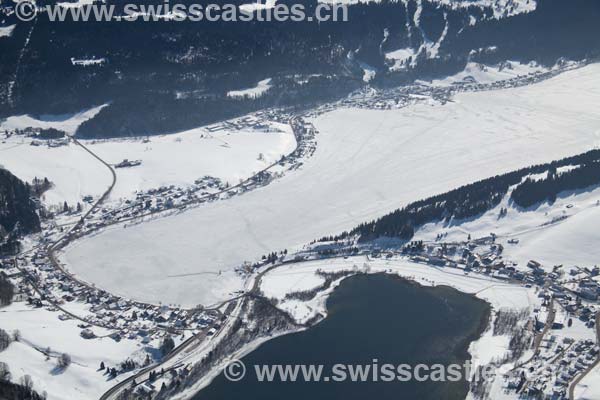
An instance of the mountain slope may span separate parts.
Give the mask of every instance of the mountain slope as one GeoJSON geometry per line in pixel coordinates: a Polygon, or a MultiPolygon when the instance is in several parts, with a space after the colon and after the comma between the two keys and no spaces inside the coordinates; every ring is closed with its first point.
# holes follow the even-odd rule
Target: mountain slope
{"type": "MultiPolygon", "coordinates": [[[[10,36],[0,37],[0,118],[17,114],[61,114],[77,112],[95,105],[111,103],[94,118],[82,125],[77,133],[81,137],[111,137],[174,132],[272,106],[297,106],[339,98],[366,84],[363,78],[365,64],[375,72],[369,84],[383,87],[401,85],[416,79],[440,77],[461,71],[469,61],[491,63],[512,60],[552,65],[560,58],[579,60],[599,55],[600,3],[594,0],[490,0],[468,1],[432,0],[401,0],[351,4],[347,22],[152,22],[52,23],[42,14],[35,23],[17,23],[10,36]],[[248,88],[270,77],[270,89],[257,98],[231,98],[227,92],[248,88]],[[394,51],[412,55],[405,68],[396,68],[386,55],[394,51]]],[[[309,10],[317,6],[316,0],[302,0],[309,10]]],[[[123,5],[120,1],[108,0],[108,4],[123,5]]],[[[9,26],[14,23],[9,17],[4,23],[9,26]]]]}

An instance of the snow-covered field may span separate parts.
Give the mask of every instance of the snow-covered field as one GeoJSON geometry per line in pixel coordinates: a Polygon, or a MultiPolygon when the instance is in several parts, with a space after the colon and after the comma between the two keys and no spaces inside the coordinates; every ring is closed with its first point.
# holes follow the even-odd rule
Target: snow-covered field
{"type": "Polygon", "coordinates": [[[475,219],[464,221],[458,220],[451,223],[438,223],[426,224],[416,232],[415,240],[433,241],[440,232],[445,233],[444,240],[451,241],[464,241],[470,233],[474,237],[486,236],[492,233],[498,235],[498,242],[504,245],[504,259],[517,262],[520,269],[527,270],[526,263],[532,259],[540,262],[546,271],[551,272],[553,266],[563,264],[568,272],[572,266],[592,268],[600,262],[600,250],[596,244],[600,241],[600,233],[597,228],[600,221],[600,188],[592,187],[587,190],[574,193],[568,192],[561,194],[553,204],[543,203],[525,210],[509,205],[509,194],[498,206],[475,219]],[[506,216],[499,218],[500,208],[508,209],[506,216]]]}
{"type": "Polygon", "coordinates": [[[141,166],[116,169],[117,182],[111,193],[111,199],[130,198],[135,191],[156,188],[164,185],[189,186],[197,179],[207,175],[214,176],[233,185],[259,171],[294,150],[296,145],[295,138],[288,125],[272,123],[270,132],[262,132],[249,129],[235,132],[223,131],[212,133],[200,128],[176,134],[152,137],[146,141],[141,138],[124,140],[93,141],[82,141],[86,146],[109,164],[117,164],[125,159],[142,161],[141,166]]]}
{"type": "Polygon", "coordinates": [[[600,365],[598,365],[585,377],[579,382],[574,391],[574,396],[576,400],[593,400],[597,399],[600,393],[600,365]]]}
{"type": "Polygon", "coordinates": [[[62,130],[70,135],[74,134],[78,127],[85,121],[94,117],[105,105],[96,107],[73,114],[55,115],[43,115],[36,117],[28,115],[11,116],[0,122],[0,132],[7,130],[24,129],[29,127],[46,129],[51,128],[62,130]]]}
{"type": "Polygon", "coordinates": [[[210,275],[231,269],[245,260],[253,260],[270,251],[299,246],[315,238],[349,229],[361,222],[384,214],[409,202],[449,190],[470,182],[528,165],[549,161],[588,150],[600,143],[600,116],[596,107],[600,100],[600,64],[593,64],[532,86],[488,92],[462,93],[445,105],[420,104],[398,110],[377,111],[361,109],[339,109],[315,118],[314,123],[319,131],[317,152],[302,167],[267,186],[228,200],[212,203],[182,214],[129,227],[111,229],[66,248],[63,258],[71,271],[105,289],[141,300],[192,305],[199,303],[210,304],[222,299],[224,294],[241,288],[242,282],[232,274],[210,275]]]}
{"type": "Polygon", "coordinates": [[[21,179],[30,182],[36,177],[41,178],[47,177],[54,185],[51,189],[44,193],[42,201],[47,205],[61,205],[65,201],[74,206],[83,196],[90,195],[97,197],[107,189],[111,182],[112,178],[109,170],[95,159],[81,147],[73,143],[63,146],[52,148],[44,146],[30,146],[31,138],[17,137],[12,137],[0,145],[0,164],[21,179]]]}
{"type": "MultiPolygon", "coordinates": [[[[201,128],[170,135],[156,136],[146,141],[142,138],[123,140],[104,140],[100,141],[82,140],[83,144],[110,164],[116,164],[126,159],[143,161],[141,166],[116,169],[117,181],[110,198],[114,200],[125,197],[132,198],[135,190],[145,190],[165,185],[189,186],[198,178],[209,175],[219,178],[224,182],[235,184],[261,170],[292,151],[296,145],[295,138],[288,125],[270,122],[268,131],[251,130],[209,132],[201,128]]],[[[44,194],[43,200],[46,205],[61,205],[65,201],[72,205],[82,201],[82,197],[88,195],[98,197],[109,187],[112,177],[109,170],[81,147],[73,143],[63,146],[51,148],[44,145],[31,146],[32,138],[14,135],[0,143],[0,165],[6,168],[23,180],[30,181],[36,177],[41,178],[46,177],[55,185],[44,194]]],[[[73,133],[81,123],[97,111],[91,110],[60,121],[33,120],[29,117],[9,117],[0,129],[21,129],[27,127],[53,127],[73,133]]]]}
{"type": "MultiPolygon", "coordinates": [[[[32,139],[19,135],[13,135],[8,139],[2,140],[0,144],[0,166],[4,167],[21,179],[27,181],[47,177],[55,185],[44,194],[43,201],[46,205],[61,205],[65,201],[72,205],[77,203],[85,195],[95,196],[101,194],[110,185],[111,177],[109,171],[95,160],[82,148],[72,143],[64,146],[49,148],[45,146],[31,146],[32,139]]],[[[19,130],[27,128],[58,129],[72,135],[83,122],[95,116],[105,105],[72,114],[58,115],[44,115],[36,117],[28,115],[12,116],[0,121],[0,132],[19,130]]]]}
{"type": "MultiPolygon", "coordinates": [[[[0,311],[0,327],[11,335],[17,329],[21,337],[20,342],[12,342],[6,350],[0,352],[0,361],[8,362],[13,381],[18,382],[23,375],[30,375],[33,382],[33,388],[39,393],[46,391],[49,399],[87,399],[98,398],[108,389],[128,375],[122,375],[111,381],[99,369],[100,362],[112,367],[128,358],[144,360],[146,353],[137,341],[123,340],[118,343],[108,337],[86,340],[79,335],[81,328],[76,327],[81,321],[61,321],[57,319],[58,314],[44,309],[33,309],[23,303],[14,303],[0,311]],[[65,371],[57,367],[57,358],[63,353],[70,355],[72,360],[71,364],[65,371]],[[52,356],[48,358],[42,352],[49,348],[52,356]]],[[[99,328],[93,328],[98,336],[110,333],[99,328]]]]}
{"type": "MultiPolygon", "coordinates": [[[[537,261],[548,267],[556,265],[591,267],[600,263],[600,250],[598,246],[600,239],[600,232],[598,228],[600,224],[600,208],[593,202],[592,207],[584,210],[553,226],[549,229],[542,229],[524,234],[519,237],[519,243],[508,248],[507,255],[516,261],[523,263],[535,255],[537,261]]],[[[600,193],[596,192],[596,199],[600,199],[600,193]]]]}

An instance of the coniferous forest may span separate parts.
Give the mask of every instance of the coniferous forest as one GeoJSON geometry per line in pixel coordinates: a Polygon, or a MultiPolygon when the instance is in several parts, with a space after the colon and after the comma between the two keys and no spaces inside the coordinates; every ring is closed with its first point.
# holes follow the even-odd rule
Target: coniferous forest
{"type": "MultiPolygon", "coordinates": [[[[559,59],[590,60],[600,56],[600,4],[595,0],[571,0],[566,8],[563,0],[539,0],[536,11],[500,20],[492,19],[493,8],[463,7],[455,8],[440,2],[385,1],[351,5],[347,22],[252,22],[246,23],[158,22],[52,23],[41,15],[35,23],[18,23],[11,37],[0,40],[0,118],[20,114],[68,114],[104,104],[108,104],[97,116],[80,126],[77,135],[85,138],[160,134],[184,130],[269,107],[290,106],[307,106],[344,97],[350,92],[366,85],[360,63],[366,63],[378,71],[369,84],[381,88],[398,86],[420,79],[431,79],[462,71],[468,61],[492,64],[509,60],[553,66],[559,59]],[[448,26],[436,58],[420,57],[412,68],[395,71],[384,53],[403,48],[419,49],[424,40],[437,41],[448,26]],[[272,88],[260,98],[230,98],[227,91],[251,87],[264,78],[272,78],[272,88]],[[71,59],[102,60],[98,64],[87,66],[75,65],[71,59]],[[413,22],[418,3],[424,7],[419,27],[413,22]],[[471,17],[479,21],[474,25],[470,24],[471,17]],[[477,51],[491,48],[495,51],[477,51]]],[[[310,15],[318,0],[301,0],[310,15]]],[[[107,4],[123,7],[125,1],[107,0],[107,4]]],[[[16,23],[9,14],[5,24],[16,23]]],[[[143,0],[143,4],[163,2],[143,0]]],[[[58,0],[46,0],[45,5],[58,0]]]]}
{"type": "Polygon", "coordinates": [[[3,236],[5,236],[13,230],[18,225],[19,229],[21,233],[28,233],[40,231],[40,222],[37,214],[35,205],[31,198],[32,194],[31,188],[29,184],[23,182],[8,171],[0,168],[0,233],[4,232],[3,236]]]}
{"type": "Polygon", "coordinates": [[[582,154],[546,164],[532,166],[509,173],[488,178],[427,199],[415,202],[373,221],[361,224],[349,232],[345,232],[336,238],[340,239],[357,234],[362,242],[384,237],[399,238],[407,241],[412,238],[416,229],[426,223],[442,221],[458,220],[475,217],[497,206],[512,186],[511,200],[516,207],[530,207],[545,201],[553,201],[560,192],[583,189],[600,184],[600,150],[593,150],[582,154]],[[546,177],[539,180],[532,180],[528,175],[548,173],[546,177]],[[557,173],[558,168],[572,166],[561,173],[557,173]]]}

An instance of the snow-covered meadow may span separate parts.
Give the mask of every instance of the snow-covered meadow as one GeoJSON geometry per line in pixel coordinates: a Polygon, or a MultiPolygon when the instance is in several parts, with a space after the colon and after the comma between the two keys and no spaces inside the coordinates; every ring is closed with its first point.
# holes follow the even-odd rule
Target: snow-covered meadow
{"type": "Polygon", "coordinates": [[[224,294],[240,289],[243,283],[233,275],[232,269],[246,260],[254,260],[269,251],[294,248],[324,235],[335,234],[416,200],[447,191],[473,181],[526,166],[549,161],[589,150],[600,143],[600,117],[596,106],[600,101],[600,65],[593,64],[532,86],[486,92],[461,93],[444,105],[419,104],[398,110],[338,109],[315,118],[314,123],[319,132],[317,152],[302,167],[267,186],[228,200],[212,203],[179,215],[124,228],[113,228],[65,249],[63,259],[70,270],[84,279],[110,291],[142,300],[186,305],[211,304],[224,298],[224,294]]]}
{"type": "Polygon", "coordinates": [[[563,192],[552,204],[545,202],[528,209],[510,206],[509,194],[493,209],[474,219],[426,224],[415,233],[415,240],[434,241],[439,233],[443,233],[445,241],[464,241],[469,234],[473,237],[482,237],[494,233],[498,237],[497,242],[504,245],[503,255],[506,260],[517,263],[517,268],[528,271],[527,264],[529,260],[539,261],[547,272],[551,272],[554,265],[563,265],[568,270],[573,267],[592,268],[600,262],[600,250],[596,244],[600,241],[600,233],[597,228],[600,218],[600,188],[592,187],[587,190],[574,192],[563,192]],[[501,208],[508,210],[505,216],[500,217],[501,208]]]}
{"type": "Polygon", "coordinates": [[[107,105],[102,105],[73,114],[55,115],[46,115],[36,116],[26,115],[11,116],[0,122],[0,132],[7,130],[11,131],[16,129],[35,128],[40,128],[45,129],[52,128],[61,130],[72,136],[77,129],[83,122],[92,118],[107,105]]]}
{"type": "MultiPolygon", "coordinates": [[[[190,186],[197,179],[206,175],[214,176],[233,185],[270,165],[296,148],[295,138],[289,125],[272,122],[264,130],[245,129],[210,132],[203,127],[175,134],[141,138],[101,140],[81,140],[83,144],[107,162],[114,165],[126,159],[143,161],[140,166],[116,169],[117,181],[109,199],[133,198],[135,192],[167,185],[190,186]]],[[[44,193],[42,200],[47,205],[61,205],[65,201],[72,205],[82,201],[83,196],[91,195],[96,198],[110,186],[112,179],[110,171],[83,148],[71,142],[65,145],[51,148],[44,145],[31,146],[32,138],[19,135],[14,135],[0,143],[0,165],[8,169],[22,180],[30,181],[36,178],[46,177],[54,184],[51,189],[44,193]]],[[[70,116],[35,119],[29,116],[9,117],[0,126],[0,131],[28,128],[57,128],[72,135],[81,123],[99,112],[97,108],[70,116]]]]}
{"type": "MultiPolygon", "coordinates": [[[[0,353],[0,361],[8,362],[13,381],[19,382],[19,379],[25,375],[31,376],[34,389],[39,393],[46,392],[49,399],[87,399],[98,398],[112,386],[128,376],[128,373],[110,381],[99,368],[101,362],[108,366],[114,366],[129,358],[144,360],[147,353],[137,341],[125,340],[117,343],[109,337],[105,337],[88,340],[79,336],[81,321],[72,320],[60,321],[57,313],[42,308],[33,309],[22,302],[18,302],[2,309],[0,313],[0,327],[10,334],[18,330],[20,339],[11,343],[8,348],[0,353]],[[63,353],[68,354],[73,362],[65,369],[57,367],[57,359],[63,353]],[[50,349],[50,358],[43,354],[50,349]]],[[[98,336],[107,335],[111,332],[98,328],[93,329],[98,336]]]]}
{"type": "Polygon", "coordinates": [[[42,178],[46,177],[53,183],[53,187],[43,194],[42,201],[47,205],[61,205],[65,201],[72,205],[82,200],[82,197],[89,195],[96,197],[102,194],[111,183],[112,178],[109,170],[95,159],[81,147],[73,143],[58,147],[50,148],[43,146],[30,146],[31,138],[19,137],[12,137],[0,144],[0,165],[9,170],[22,180],[31,182],[35,178],[42,178]]]}
{"type": "MultiPolygon", "coordinates": [[[[110,173],[83,149],[72,143],[62,146],[50,148],[43,146],[31,146],[32,138],[12,134],[11,138],[0,141],[0,166],[9,170],[22,180],[31,181],[35,178],[41,178],[48,177],[54,185],[51,189],[45,192],[42,201],[47,205],[58,205],[66,201],[70,204],[76,204],[83,196],[90,195],[94,196],[99,195],[110,185],[111,179],[110,173]]],[[[73,135],[79,126],[85,121],[95,116],[105,105],[96,107],[73,114],[32,116],[28,115],[12,116],[0,121],[0,132],[36,128],[45,129],[52,128],[61,130],[69,135],[73,135]]]]}
{"type": "Polygon", "coordinates": [[[142,164],[136,167],[116,169],[117,181],[111,193],[111,199],[131,198],[135,191],[146,190],[166,185],[189,186],[197,179],[207,175],[217,177],[224,181],[234,185],[263,169],[293,151],[296,145],[295,138],[289,126],[284,124],[271,123],[269,132],[256,131],[249,129],[238,131],[222,131],[211,133],[203,128],[199,128],[175,134],[123,140],[82,141],[88,148],[110,164],[116,164],[124,160],[141,160],[142,164]]]}

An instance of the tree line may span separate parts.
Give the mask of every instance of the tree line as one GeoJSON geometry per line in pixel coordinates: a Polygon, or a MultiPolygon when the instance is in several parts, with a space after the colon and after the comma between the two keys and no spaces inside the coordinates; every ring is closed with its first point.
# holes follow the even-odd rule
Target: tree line
{"type": "Polygon", "coordinates": [[[526,208],[545,201],[552,203],[555,201],[558,194],[563,191],[584,189],[600,183],[600,162],[590,162],[564,172],[558,173],[555,167],[552,167],[545,178],[537,180],[531,178],[527,178],[512,191],[511,198],[516,205],[526,208]]]}
{"type": "MultiPolygon", "coordinates": [[[[333,238],[335,240],[355,236],[359,236],[359,241],[364,242],[381,237],[399,238],[408,241],[412,238],[416,229],[425,223],[465,219],[477,216],[497,206],[512,186],[518,185],[511,196],[514,202],[519,205],[531,204],[548,199],[564,190],[580,189],[600,182],[600,150],[592,150],[585,153],[544,164],[532,166],[501,175],[496,176],[463,186],[451,191],[409,204],[405,207],[394,211],[378,219],[360,225],[333,238]],[[547,179],[537,182],[527,179],[528,175],[544,173],[550,171],[547,179]],[[560,174],[555,174],[558,168],[573,165],[580,166],[560,174]]],[[[320,239],[324,242],[332,237],[320,239]]]]}
{"type": "Polygon", "coordinates": [[[24,183],[6,169],[0,168],[0,225],[6,233],[14,229],[18,223],[22,233],[38,232],[40,229],[40,222],[37,214],[35,205],[31,199],[32,193],[31,187],[28,183],[24,183]]]}

